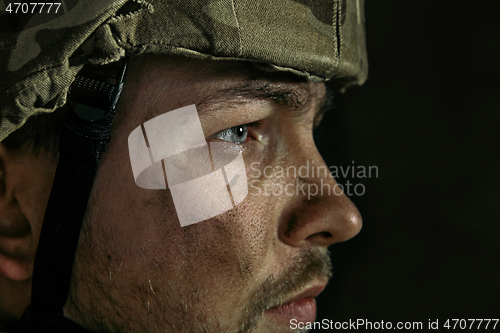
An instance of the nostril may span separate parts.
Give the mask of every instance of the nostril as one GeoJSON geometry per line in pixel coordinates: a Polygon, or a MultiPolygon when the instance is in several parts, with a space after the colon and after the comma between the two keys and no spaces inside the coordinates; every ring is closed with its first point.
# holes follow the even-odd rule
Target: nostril
{"type": "Polygon", "coordinates": [[[334,236],[329,232],[324,231],[322,232],[316,233],[306,238],[309,239],[318,237],[321,237],[327,239],[327,240],[332,238],[334,236]]]}

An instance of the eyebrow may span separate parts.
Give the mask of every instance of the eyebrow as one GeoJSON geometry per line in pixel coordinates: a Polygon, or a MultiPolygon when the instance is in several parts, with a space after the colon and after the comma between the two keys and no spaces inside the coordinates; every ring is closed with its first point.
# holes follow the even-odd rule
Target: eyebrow
{"type": "MultiPolygon", "coordinates": [[[[235,107],[239,104],[245,103],[247,101],[237,101],[234,97],[246,97],[269,100],[289,110],[298,116],[308,112],[307,107],[312,103],[313,97],[309,90],[302,87],[292,86],[290,84],[276,83],[255,80],[248,82],[242,85],[220,89],[209,95],[196,105],[197,108],[201,108],[206,107],[211,104],[222,103],[229,107],[235,107]]],[[[322,113],[326,111],[321,107],[318,113],[322,113]]],[[[329,101],[326,99],[323,106],[329,101]]],[[[327,93],[327,98],[332,96],[327,93]]]]}

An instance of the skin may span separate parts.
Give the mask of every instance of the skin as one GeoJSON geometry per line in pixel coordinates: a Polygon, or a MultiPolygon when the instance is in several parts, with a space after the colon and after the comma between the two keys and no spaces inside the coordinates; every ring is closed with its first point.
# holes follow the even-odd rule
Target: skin
{"type": "Polygon", "coordinates": [[[33,265],[44,214],[55,172],[56,162],[44,154],[34,156],[28,144],[13,151],[7,149],[0,144],[0,331],[7,331],[7,325],[18,320],[30,302],[31,284],[31,278],[33,271],[33,265]]]}
{"type": "MultiPolygon", "coordinates": [[[[257,174],[249,165],[280,167],[325,164],[315,146],[312,134],[313,126],[321,120],[317,113],[325,98],[325,84],[308,82],[283,74],[262,74],[243,62],[219,62],[148,56],[139,58],[131,64],[113,127],[113,137],[101,161],[80,238],[74,266],[70,295],[64,310],[66,316],[91,330],[105,332],[288,332],[290,326],[263,312],[271,307],[277,306],[310,287],[326,284],[329,274],[328,246],[349,239],[358,233],[361,227],[361,218],[356,208],[345,195],[311,195],[293,194],[263,195],[265,189],[277,184],[329,184],[333,187],[336,180],[326,175],[311,177],[279,177],[270,168],[266,176],[257,174]],[[185,227],[180,227],[169,190],[148,190],[137,187],[133,179],[128,150],[128,135],[140,124],[161,114],[195,103],[207,142],[218,140],[210,137],[230,127],[260,121],[259,127],[250,127],[247,140],[241,144],[248,180],[254,180],[246,199],[235,208],[208,220],[185,227]],[[275,90],[291,92],[293,105],[288,105],[278,97],[266,98],[252,94],[231,91],[232,87],[244,86],[250,84],[271,85],[275,90]]],[[[9,201],[28,222],[32,243],[26,253],[28,268],[16,278],[24,287],[20,287],[28,296],[35,246],[48,197],[47,187],[52,181],[55,164],[46,160],[47,170],[32,192],[38,194],[30,201],[10,183],[9,201]]],[[[30,169],[22,171],[35,177],[37,171],[30,169]]],[[[19,309],[10,315],[17,318],[23,311],[19,309]]],[[[20,172],[15,167],[5,168],[13,173],[20,172]]],[[[2,311],[8,307],[8,302],[2,300],[2,311]]]]}

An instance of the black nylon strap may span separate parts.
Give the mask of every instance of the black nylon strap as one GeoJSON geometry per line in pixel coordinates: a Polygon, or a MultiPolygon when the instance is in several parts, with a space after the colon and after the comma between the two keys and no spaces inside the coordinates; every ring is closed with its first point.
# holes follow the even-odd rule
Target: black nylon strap
{"type": "Polygon", "coordinates": [[[44,333],[42,332],[51,333],[90,333],[88,331],[72,321],[62,316],[62,314],[57,316],[52,315],[46,316],[42,314],[34,314],[30,306],[28,307],[24,313],[22,318],[16,328],[16,332],[37,332],[44,333]]]}
{"type": "Polygon", "coordinates": [[[20,321],[18,332],[88,332],[62,315],[62,310],[67,300],[71,279],[74,258],[82,224],[100,159],[110,138],[110,133],[115,110],[115,106],[121,91],[123,77],[125,70],[125,64],[118,67],[116,84],[113,93],[109,95],[109,109],[103,113],[106,115],[97,121],[83,120],[73,111],[63,125],[59,148],[60,154],[55,176],[46,211],[36,255],[33,275],[31,303],[20,321]]]}
{"type": "Polygon", "coordinates": [[[106,144],[109,140],[109,133],[112,115],[108,116],[97,124],[92,124],[82,120],[72,112],[71,119],[64,126],[61,134],[60,153],[57,169],[46,211],[35,261],[32,288],[32,310],[36,313],[59,313],[66,302],[69,289],[74,257],[84,216],[98,165],[106,144]]]}

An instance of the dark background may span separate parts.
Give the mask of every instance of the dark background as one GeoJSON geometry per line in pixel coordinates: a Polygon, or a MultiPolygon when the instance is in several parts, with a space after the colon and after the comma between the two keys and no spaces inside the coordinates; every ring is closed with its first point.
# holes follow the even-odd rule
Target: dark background
{"type": "Polygon", "coordinates": [[[319,131],[322,142],[318,143],[328,165],[372,165],[378,166],[379,178],[353,180],[366,186],[366,194],[351,197],[363,215],[364,225],[360,234],[351,241],[331,246],[334,277],[326,290],[318,299],[318,322],[325,318],[336,321],[367,319],[374,321],[422,321],[425,327],[428,320],[455,318],[459,319],[500,318],[500,180],[498,175],[500,146],[500,1],[377,1],[366,1],[365,8],[369,65],[369,77],[364,86],[352,88],[342,96],[335,111],[327,115],[319,131]]]}

